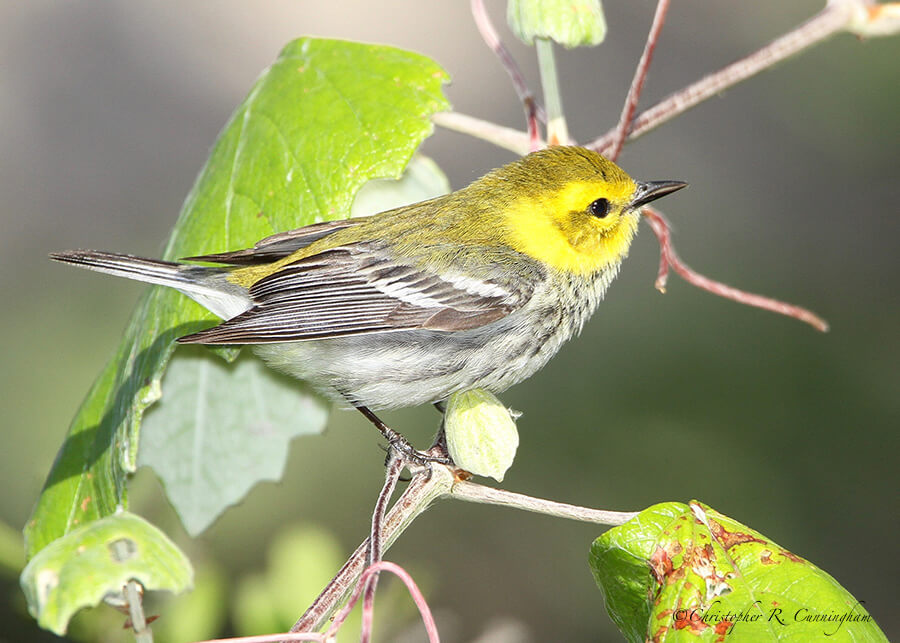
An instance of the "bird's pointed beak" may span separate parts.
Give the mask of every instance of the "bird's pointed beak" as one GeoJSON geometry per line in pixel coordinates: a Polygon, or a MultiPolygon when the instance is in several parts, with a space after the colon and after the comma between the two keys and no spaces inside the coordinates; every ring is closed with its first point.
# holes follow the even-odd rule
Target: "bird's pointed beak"
{"type": "Polygon", "coordinates": [[[657,181],[637,182],[637,186],[630,205],[631,209],[636,209],[664,196],[688,186],[686,182],[668,180],[670,181],[657,181]]]}

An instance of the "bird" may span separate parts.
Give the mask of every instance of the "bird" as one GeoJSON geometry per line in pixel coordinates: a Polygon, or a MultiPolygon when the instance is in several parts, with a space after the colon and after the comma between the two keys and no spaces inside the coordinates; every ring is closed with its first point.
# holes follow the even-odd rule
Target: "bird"
{"type": "Polygon", "coordinates": [[[553,146],[534,152],[494,170],[453,193],[372,215],[317,223],[265,237],[250,248],[190,257],[174,262],[92,250],[71,250],[50,254],[54,260],[108,274],[173,288],[193,299],[224,320],[217,325],[176,339],[181,344],[247,345],[271,367],[303,380],[343,405],[357,408],[405,455],[419,454],[373,412],[445,401],[453,393],[480,388],[497,394],[538,372],[567,340],[578,334],[599,305],[627,255],[639,224],[641,207],[687,186],[683,181],[636,181],[611,160],[580,146],[553,146]]]}

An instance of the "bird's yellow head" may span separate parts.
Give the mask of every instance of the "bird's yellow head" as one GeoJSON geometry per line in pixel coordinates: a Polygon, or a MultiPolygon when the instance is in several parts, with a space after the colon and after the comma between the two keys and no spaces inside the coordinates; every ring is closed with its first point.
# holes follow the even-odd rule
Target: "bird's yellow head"
{"type": "Polygon", "coordinates": [[[618,265],[626,256],[639,223],[640,206],[687,185],[676,181],[636,182],[613,162],[592,151],[578,147],[551,147],[531,154],[488,175],[483,180],[493,189],[515,196],[504,208],[504,228],[511,247],[557,270],[582,275],[594,274],[618,265]]]}

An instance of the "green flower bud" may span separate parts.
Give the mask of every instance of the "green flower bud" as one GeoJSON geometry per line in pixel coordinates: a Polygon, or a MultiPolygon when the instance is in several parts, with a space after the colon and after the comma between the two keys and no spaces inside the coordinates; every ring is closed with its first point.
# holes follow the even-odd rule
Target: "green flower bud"
{"type": "Polygon", "coordinates": [[[444,423],[445,436],[450,455],[457,466],[473,474],[491,477],[501,482],[506,471],[512,465],[519,442],[518,434],[514,419],[518,416],[505,407],[494,395],[483,389],[475,389],[451,395],[447,402],[444,423]]]}
{"type": "Polygon", "coordinates": [[[593,46],[602,42],[605,37],[607,28],[601,5],[599,0],[509,0],[507,14],[508,24],[515,35],[526,44],[531,45],[535,38],[548,38],[568,48],[580,46],[593,46]]]}

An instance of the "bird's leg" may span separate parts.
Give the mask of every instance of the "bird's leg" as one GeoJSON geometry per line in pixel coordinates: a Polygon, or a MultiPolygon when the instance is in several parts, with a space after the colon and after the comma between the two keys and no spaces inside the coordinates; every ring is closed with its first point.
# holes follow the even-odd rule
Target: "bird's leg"
{"type": "Polygon", "coordinates": [[[403,456],[407,460],[420,465],[427,466],[428,463],[435,462],[442,464],[451,464],[450,459],[444,456],[431,454],[419,451],[414,448],[404,436],[389,427],[368,408],[361,405],[354,405],[379,431],[387,441],[390,447],[394,449],[403,456]]]}
{"type": "Polygon", "coordinates": [[[449,453],[446,439],[445,428],[446,401],[439,401],[432,404],[442,416],[441,422],[433,443],[432,448],[437,447],[444,453],[449,453]]]}

